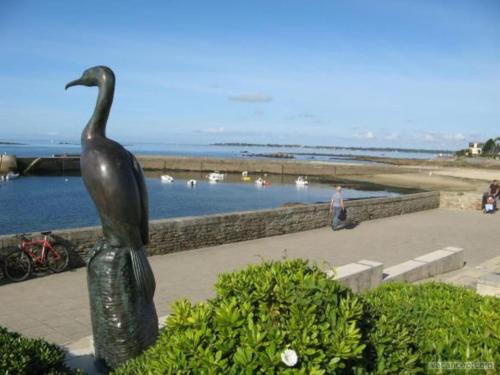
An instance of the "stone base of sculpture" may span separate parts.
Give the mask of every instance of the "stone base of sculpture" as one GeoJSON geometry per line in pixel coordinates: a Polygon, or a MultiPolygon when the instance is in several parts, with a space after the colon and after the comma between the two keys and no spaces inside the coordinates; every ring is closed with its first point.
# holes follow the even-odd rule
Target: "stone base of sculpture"
{"type": "Polygon", "coordinates": [[[155,342],[158,332],[158,318],[153,301],[154,287],[154,277],[143,249],[115,248],[103,241],[96,244],[92,251],[88,261],[87,270],[87,275],[95,353],[96,364],[103,367],[115,368],[139,354],[155,342]]]}

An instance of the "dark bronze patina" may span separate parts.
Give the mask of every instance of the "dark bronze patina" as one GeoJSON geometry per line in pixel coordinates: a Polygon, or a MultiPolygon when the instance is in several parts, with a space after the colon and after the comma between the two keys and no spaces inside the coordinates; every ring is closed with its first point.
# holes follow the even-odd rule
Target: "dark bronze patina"
{"type": "Polygon", "coordinates": [[[86,70],[80,78],[67,84],[66,89],[74,85],[98,86],[99,92],[94,113],[82,133],[81,173],[86,187],[96,206],[101,220],[104,238],[95,245],[87,262],[87,277],[89,292],[96,361],[102,365],[114,368],[143,351],[155,341],[158,331],[158,320],[153,300],[155,285],[154,276],[145,253],[145,246],[148,242],[148,196],[141,167],[133,155],[118,143],[106,137],[105,130],[113,99],[115,83],[115,76],[110,68],[103,66],[97,66],[86,70]]]}

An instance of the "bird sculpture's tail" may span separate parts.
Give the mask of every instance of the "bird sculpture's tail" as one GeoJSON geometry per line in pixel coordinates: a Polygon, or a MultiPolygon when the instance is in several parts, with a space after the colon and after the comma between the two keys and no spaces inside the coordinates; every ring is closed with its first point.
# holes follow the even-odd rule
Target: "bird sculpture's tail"
{"type": "Polygon", "coordinates": [[[131,249],[130,253],[132,265],[133,272],[136,284],[137,289],[143,292],[145,296],[147,301],[152,301],[156,286],[154,276],[148,260],[145,253],[144,248],[137,249],[131,249]]]}

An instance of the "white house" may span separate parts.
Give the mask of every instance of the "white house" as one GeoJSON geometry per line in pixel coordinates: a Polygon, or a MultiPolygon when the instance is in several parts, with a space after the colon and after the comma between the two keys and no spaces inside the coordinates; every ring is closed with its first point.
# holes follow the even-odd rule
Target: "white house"
{"type": "Polygon", "coordinates": [[[470,142],[469,145],[469,151],[471,155],[480,155],[482,152],[482,148],[484,145],[484,143],[476,142],[470,142]]]}

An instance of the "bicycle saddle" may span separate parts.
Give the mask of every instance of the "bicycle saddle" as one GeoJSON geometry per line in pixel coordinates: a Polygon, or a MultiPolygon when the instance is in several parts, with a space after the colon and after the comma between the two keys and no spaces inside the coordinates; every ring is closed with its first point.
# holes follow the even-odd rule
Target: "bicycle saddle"
{"type": "Polygon", "coordinates": [[[43,232],[39,232],[43,235],[48,235],[52,233],[51,231],[45,231],[43,232]]]}

